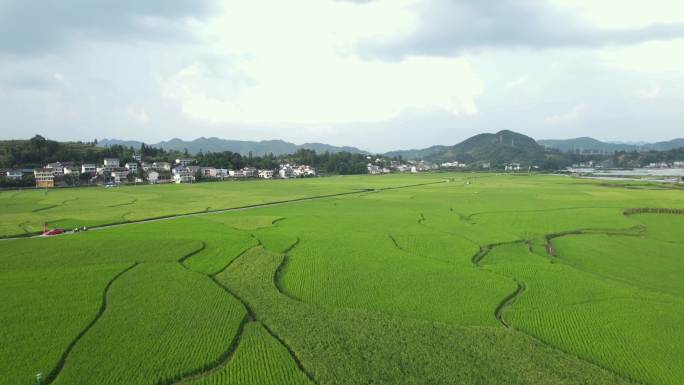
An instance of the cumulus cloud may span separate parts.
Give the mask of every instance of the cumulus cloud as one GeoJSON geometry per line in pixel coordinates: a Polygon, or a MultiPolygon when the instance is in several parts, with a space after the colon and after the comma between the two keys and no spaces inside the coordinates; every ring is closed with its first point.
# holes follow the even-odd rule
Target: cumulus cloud
{"type": "Polygon", "coordinates": [[[81,40],[101,39],[118,41],[124,39],[168,39],[177,40],[187,36],[181,21],[189,18],[206,16],[213,8],[214,0],[166,0],[162,1],[148,0],[64,0],[54,1],[32,0],[0,0],[0,52],[16,55],[58,52],[68,44],[81,40]]]}
{"type": "Polygon", "coordinates": [[[597,47],[609,44],[631,44],[654,40],[665,40],[684,37],[684,22],[655,23],[635,28],[602,28],[593,25],[568,12],[537,0],[435,0],[417,2],[412,5],[416,14],[416,25],[404,34],[365,41],[359,47],[365,57],[377,57],[389,60],[398,60],[410,55],[452,56],[489,49],[541,49],[563,47],[597,47]]]}

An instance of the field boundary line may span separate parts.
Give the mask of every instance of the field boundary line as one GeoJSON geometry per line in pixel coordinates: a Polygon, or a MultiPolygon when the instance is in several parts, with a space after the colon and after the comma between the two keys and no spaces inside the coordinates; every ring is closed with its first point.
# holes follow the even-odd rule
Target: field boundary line
{"type": "Polygon", "coordinates": [[[548,257],[556,257],[555,249],[552,243],[553,239],[567,236],[580,235],[587,235],[596,234],[612,236],[618,235],[621,236],[643,236],[646,227],[640,224],[628,228],[618,229],[584,228],[553,233],[544,234],[545,246],[548,257]]]}
{"type": "Polygon", "coordinates": [[[199,379],[217,372],[225,366],[229,365],[233,358],[242,340],[245,326],[250,322],[254,322],[250,313],[246,311],[245,315],[242,319],[234,336],[226,351],[221,354],[217,360],[202,367],[180,375],[179,378],[167,380],[161,380],[156,383],[156,385],[173,385],[180,384],[199,379]]]}
{"type": "Polygon", "coordinates": [[[516,280],[514,280],[517,284],[516,290],[512,293],[505,297],[495,310],[495,317],[506,329],[511,327],[504,317],[504,311],[513,306],[518,299],[524,292],[526,288],[525,284],[516,280]]]}
{"type": "Polygon", "coordinates": [[[206,249],[206,242],[202,241],[200,241],[201,245],[199,248],[191,252],[180,258],[177,262],[187,268],[184,264],[185,260],[186,260],[195,255],[201,252],[206,249]]]}
{"type": "MultiPolygon", "coordinates": [[[[377,188],[369,188],[338,193],[304,197],[261,203],[239,206],[228,208],[209,210],[204,210],[181,214],[172,214],[135,220],[131,220],[91,226],[88,230],[100,230],[110,228],[119,227],[132,224],[170,220],[179,218],[218,214],[236,211],[243,211],[258,208],[269,207],[322,199],[343,196],[361,194],[371,192],[378,192],[439,184],[448,183],[445,179],[440,181],[430,182],[416,184],[377,188]]],[[[41,237],[41,232],[34,232],[32,233],[20,234],[8,236],[0,236],[0,240],[4,240],[41,237]]],[[[75,233],[72,230],[56,236],[62,236],[75,233]]]]}
{"type": "Polygon", "coordinates": [[[211,273],[207,273],[195,270],[187,266],[184,262],[192,256],[197,254],[205,249],[206,243],[202,240],[202,247],[180,258],[177,262],[180,266],[192,273],[199,274],[207,278],[230,296],[239,301],[243,306],[245,313],[240,323],[236,332],[226,350],[216,360],[201,367],[181,374],[174,378],[158,381],[155,385],[173,385],[180,384],[195,380],[212,374],[229,364],[238,348],[244,332],[244,328],[246,324],[255,320],[254,314],[244,301],[217,280],[215,276],[226,270],[232,263],[248,251],[255,247],[249,247],[242,251],[225,266],[217,272],[211,273]]]}
{"type": "MultiPolygon", "coordinates": [[[[288,345],[263,322],[259,320],[249,303],[227,286],[220,282],[216,277],[228,269],[232,264],[251,250],[258,248],[263,248],[261,241],[252,234],[253,238],[257,239],[259,245],[247,248],[241,252],[225,266],[217,272],[209,274],[193,270],[185,265],[182,261],[178,261],[182,266],[190,271],[206,276],[229,295],[238,300],[243,306],[246,312],[244,317],[234,338],[226,351],[221,355],[219,360],[193,372],[182,375],[180,379],[168,381],[160,381],[156,385],[174,385],[184,383],[210,375],[220,370],[231,363],[244,334],[244,328],[247,323],[252,322],[257,322],[262,325],[267,332],[286,349],[300,371],[306,375],[309,380],[318,385],[318,381],[303,366],[301,362],[288,345]]],[[[299,237],[296,242],[287,249],[291,249],[299,243],[299,237]]],[[[276,290],[280,291],[276,286],[276,290]]],[[[187,256],[182,259],[187,259],[187,256]]]]}
{"type": "MultiPolygon", "coordinates": [[[[286,344],[283,339],[276,334],[270,327],[258,318],[248,302],[238,295],[231,289],[220,282],[216,278],[217,275],[225,271],[230,266],[225,266],[227,267],[217,273],[210,276],[212,280],[230,294],[240,301],[247,310],[249,315],[263,326],[269,334],[275,338],[280,344],[286,348],[299,370],[303,373],[315,384],[320,384],[309,371],[305,369],[301,362],[289,345],[286,344]]],[[[275,288],[280,294],[284,295],[275,284],[275,277],[278,270],[277,268],[273,275],[274,284],[275,288]]],[[[283,257],[278,267],[279,268],[283,263],[286,255],[275,253],[283,257]]],[[[248,251],[259,248],[265,249],[261,244],[252,248],[248,249],[248,251]]],[[[233,261],[235,261],[245,255],[247,251],[236,257],[233,261]]]]}
{"type": "Polygon", "coordinates": [[[70,353],[81,338],[94,326],[104,313],[107,307],[107,299],[109,291],[113,283],[123,275],[139,265],[139,262],[136,262],[118,273],[107,283],[103,292],[101,305],[96,315],[77,335],[70,343],[62,354],[56,365],[47,376],[45,380],[46,385],[51,384],[57,377],[63,368],[70,353]]]}
{"type": "MultiPolygon", "coordinates": [[[[295,363],[301,372],[302,372],[308,377],[311,382],[318,385],[319,381],[314,377],[312,373],[307,370],[290,346],[267,325],[265,323],[261,322],[264,327],[280,344],[286,348],[295,363]]],[[[288,255],[284,252],[279,254],[281,256],[281,260],[272,276],[272,282],[276,291],[287,298],[304,304],[304,302],[285,293],[280,286],[279,281],[288,261],[288,255]]],[[[297,236],[297,241],[286,250],[287,253],[299,244],[300,239],[297,236]]]]}
{"type": "Polygon", "coordinates": [[[637,214],[665,214],[684,215],[684,209],[678,208],[628,208],[623,211],[624,216],[629,216],[637,214]]]}
{"type": "MultiPolygon", "coordinates": [[[[620,378],[627,380],[635,384],[643,384],[640,381],[625,374],[605,366],[589,358],[582,357],[578,354],[562,348],[552,343],[541,337],[509,324],[503,317],[503,312],[515,304],[519,298],[527,289],[526,284],[514,277],[499,273],[493,272],[493,273],[505,278],[512,279],[518,286],[515,291],[504,298],[495,311],[495,317],[505,328],[518,331],[532,338],[553,349],[560,351],[597,367],[620,378]]],[[[543,238],[546,242],[545,246],[548,257],[551,258],[555,256],[552,252],[556,252],[550,242],[555,238],[573,235],[595,234],[640,236],[646,228],[642,225],[637,225],[632,227],[623,229],[595,229],[590,228],[570,230],[556,233],[544,234],[543,238]],[[635,235],[634,230],[640,231],[635,235]]],[[[486,256],[490,252],[496,247],[509,244],[524,243],[531,245],[529,240],[522,239],[515,241],[498,243],[481,246],[480,251],[473,256],[472,261],[478,267],[483,268],[480,263],[486,256]]]]}

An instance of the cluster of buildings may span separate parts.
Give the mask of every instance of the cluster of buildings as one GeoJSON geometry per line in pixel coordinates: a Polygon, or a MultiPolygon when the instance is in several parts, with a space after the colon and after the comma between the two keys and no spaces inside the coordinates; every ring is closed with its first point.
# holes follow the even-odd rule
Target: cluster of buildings
{"type": "Polygon", "coordinates": [[[445,162],[440,164],[440,167],[443,168],[467,168],[468,166],[468,164],[459,162],[457,161],[453,161],[455,162],[445,162]]]}
{"type": "Polygon", "coordinates": [[[645,167],[650,168],[684,168],[684,161],[675,161],[670,163],[664,162],[651,163],[645,167]]]}
{"type": "Polygon", "coordinates": [[[393,173],[413,173],[424,172],[434,170],[439,168],[439,165],[428,163],[424,161],[409,161],[404,163],[394,160],[387,162],[386,160],[379,158],[374,159],[368,155],[367,157],[368,162],[367,167],[368,173],[373,175],[393,173]]]}
{"type": "Polygon", "coordinates": [[[198,175],[203,179],[225,180],[223,179],[257,178],[270,179],[275,177],[284,178],[292,178],[316,176],[315,168],[307,165],[299,165],[283,164],[277,169],[265,169],[261,170],[253,167],[245,167],[239,170],[232,170],[221,168],[196,166],[193,158],[182,158],[176,159],[174,164],[167,162],[143,162],[140,157],[136,155],[133,162],[128,162],[122,165],[119,158],[105,158],[101,165],[87,163],[77,166],[72,163],[49,163],[44,168],[0,171],[0,176],[12,180],[20,180],[26,175],[34,175],[36,188],[51,188],[66,183],[66,176],[75,177],[82,180],[87,180],[93,183],[118,184],[129,182],[157,184],[162,183],[190,183],[196,181],[198,175]]]}

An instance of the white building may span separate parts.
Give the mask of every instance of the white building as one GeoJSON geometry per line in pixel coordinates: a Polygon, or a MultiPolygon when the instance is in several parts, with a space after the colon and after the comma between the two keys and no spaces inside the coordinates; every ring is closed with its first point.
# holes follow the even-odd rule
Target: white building
{"type": "Polygon", "coordinates": [[[7,179],[16,180],[21,180],[23,177],[23,173],[19,170],[9,170],[11,171],[7,171],[5,176],[7,179]]]}
{"type": "Polygon", "coordinates": [[[154,162],[151,168],[158,170],[165,171],[170,171],[171,169],[171,164],[167,162],[154,162]]]}
{"type": "Polygon", "coordinates": [[[120,167],[120,160],[117,158],[105,158],[103,162],[105,168],[116,168],[120,167]]]}
{"type": "Polygon", "coordinates": [[[511,163],[505,165],[505,171],[518,171],[521,169],[521,165],[518,163],[511,163]]]}
{"type": "Polygon", "coordinates": [[[292,178],[294,175],[294,171],[292,167],[288,164],[286,164],[280,166],[279,173],[280,178],[292,178]]]}
{"type": "Polygon", "coordinates": [[[156,171],[149,171],[147,174],[147,178],[149,183],[151,184],[155,184],[158,182],[160,174],[156,171]]]}
{"type": "Polygon", "coordinates": [[[95,164],[83,164],[81,167],[81,173],[84,174],[93,174],[97,173],[97,168],[95,164]]]}
{"type": "Polygon", "coordinates": [[[59,162],[54,162],[56,163],[48,163],[45,167],[46,169],[50,169],[55,177],[60,177],[64,175],[64,169],[63,165],[59,162]]]}
{"type": "Polygon", "coordinates": [[[274,175],[274,171],[272,170],[259,170],[258,174],[259,178],[268,179],[272,179],[274,175]]]}
{"type": "Polygon", "coordinates": [[[315,170],[311,167],[307,165],[301,165],[294,168],[293,173],[295,177],[315,176],[315,170]]]}
{"type": "Polygon", "coordinates": [[[379,166],[368,163],[367,166],[368,173],[373,175],[380,174],[381,172],[381,170],[379,166]]]}
{"type": "Polygon", "coordinates": [[[248,178],[251,177],[257,177],[258,175],[258,171],[256,168],[252,167],[246,167],[242,169],[243,175],[243,176],[248,178]]]}
{"type": "Polygon", "coordinates": [[[175,163],[178,165],[185,167],[195,162],[195,159],[191,158],[179,158],[175,160],[175,163]]]}
{"type": "Polygon", "coordinates": [[[138,164],[134,162],[130,162],[125,164],[125,168],[131,172],[136,173],[137,173],[138,169],[138,164]]]}
{"type": "Polygon", "coordinates": [[[49,188],[54,187],[54,174],[52,169],[44,168],[42,169],[35,169],[34,174],[36,186],[38,188],[49,188]]]}
{"type": "Polygon", "coordinates": [[[220,169],[216,169],[216,178],[222,179],[226,178],[230,175],[228,169],[224,169],[218,168],[220,169]]]}
{"type": "Polygon", "coordinates": [[[64,176],[65,175],[72,175],[77,176],[80,174],[79,169],[78,167],[74,166],[65,166],[63,169],[64,176]]]}
{"type": "Polygon", "coordinates": [[[129,174],[129,170],[128,170],[124,168],[117,168],[113,170],[112,170],[110,174],[111,177],[115,183],[122,183],[127,181],[127,178],[129,174]]]}
{"type": "Polygon", "coordinates": [[[195,179],[194,175],[191,171],[186,168],[176,168],[175,170],[174,168],[174,173],[173,178],[175,183],[191,183],[195,181],[195,179]]]}
{"type": "Polygon", "coordinates": [[[217,176],[217,169],[213,167],[202,167],[200,168],[201,174],[205,177],[212,178],[216,178],[217,176]]]}

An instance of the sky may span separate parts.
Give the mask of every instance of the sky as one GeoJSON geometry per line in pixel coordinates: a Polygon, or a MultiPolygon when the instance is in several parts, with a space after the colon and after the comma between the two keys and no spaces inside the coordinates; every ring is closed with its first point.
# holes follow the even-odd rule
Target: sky
{"type": "Polygon", "coordinates": [[[129,139],[152,143],[177,137],[188,140],[202,136],[244,140],[282,139],[297,143],[314,142],[354,146],[374,152],[455,144],[475,134],[510,129],[539,139],[590,136],[607,141],[658,141],[684,136],[684,3],[680,0],[255,0],[59,0],[0,0],[0,139],[25,138],[38,134],[57,140],[129,139]]]}

